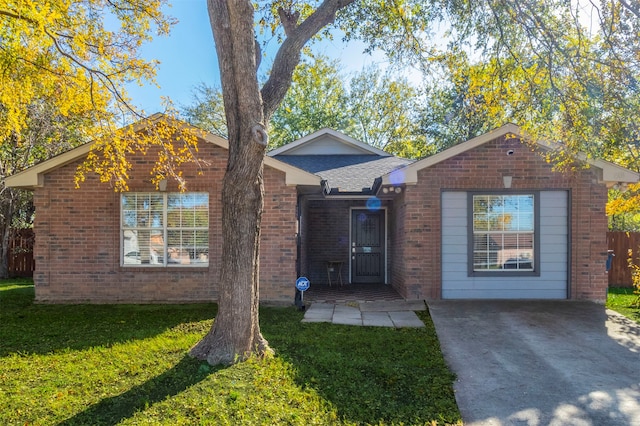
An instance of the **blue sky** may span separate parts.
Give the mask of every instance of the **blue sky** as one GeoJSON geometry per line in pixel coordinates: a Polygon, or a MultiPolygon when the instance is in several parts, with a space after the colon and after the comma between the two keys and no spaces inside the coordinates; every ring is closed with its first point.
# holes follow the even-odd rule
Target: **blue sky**
{"type": "MultiPolygon", "coordinates": [[[[156,80],[160,88],[148,84],[142,87],[131,85],[127,88],[133,104],[143,109],[148,115],[164,110],[161,105],[161,96],[170,97],[176,107],[192,104],[194,88],[202,83],[219,88],[219,75],[217,59],[205,0],[173,0],[172,7],[165,11],[179,21],[173,28],[169,37],[158,37],[141,49],[142,55],[147,60],[156,59],[161,62],[158,68],[156,80]]],[[[356,42],[344,45],[339,37],[335,37],[334,41],[326,41],[314,46],[314,53],[322,53],[340,60],[343,72],[358,72],[364,67],[374,63],[383,64],[385,58],[380,54],[372,56],[363,54],[364,45],[356,42]]],[[[263,61],[268,64],[268,58],[263,61]]]]}

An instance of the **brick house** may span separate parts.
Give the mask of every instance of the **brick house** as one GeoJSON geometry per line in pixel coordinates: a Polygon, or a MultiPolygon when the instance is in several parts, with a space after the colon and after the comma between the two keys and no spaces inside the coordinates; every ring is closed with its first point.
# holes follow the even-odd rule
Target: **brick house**
{"type": "MultiPolygon", "coordinates": [[[[322,286],[341,277],[345,283],[390,284],[406,299],[473,298],[532,298],[605,300],[606,293],[606,216],[607,186],[638,181],[638,174],[601,160],[588,160],[590,166],[561,174],[519,138],[519,128],[510,124],[417,162],[398,158],[327,128],[270,152],[265,159],[265,207],[262,223],[260,293],[262,301],[293,302],[295,278],[306,275],[314,286],[322,286]]],[[[207,133],[199,142],[199,155],[208,161],[201,174],[195,169],[185,171],[189,192],[181,193],[171,186],[159,192],[149,181],[150,161],[142,157],[135,161],[128,192],[118,193],[92,176],[78,189],[74,189],[74,172],[91,147],[84,145],[6,179],[7,186],[33,189],[36,209],[35,283],[38,302],[176,302],[215,300],[221,242],[220,205],[221,181],[226,165],[227,141],[207,133]]]]}

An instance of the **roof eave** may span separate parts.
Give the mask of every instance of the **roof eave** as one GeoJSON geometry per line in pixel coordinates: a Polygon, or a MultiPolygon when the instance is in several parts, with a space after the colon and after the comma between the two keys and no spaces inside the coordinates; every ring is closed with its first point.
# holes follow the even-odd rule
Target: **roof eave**
{"type": "Polygon", "coordinates": [[[615,185],[636,183],[640,181],[640,174],[604,160],[598,160],[585,160],[591,165],[598,168],[602,171],[602,175],[601,180],[607,187],[611,187],[615,185]]]}
{"type": "MultiPolygon", "coordinates": [[[[601,171],[600,181],[608,187],[611,187],[618,184],[626,184],[637,183],[640,179],[640,173],[635,172],[614,163],[605,160],[589,158],[586,154],[580,152],[575,156],[578,160],[601,171]]],[[[562,148],[559,144],[548,142],[546,143],[542,142],[538,144],[543,148],[550,150],[561,150],[562,148]]]]}
{"type": "Polygon", "coordinates": [[[5,186],[22,189],[33,189],[44,186],[44,174],[73,162],[82,157],[87,155],[94,143],[92,142],[80,146],[71,150],[56,156],[13,175],[9,176],[5,179],[5,186]]]}
{"type": "MultiPolygon", "coordinates": [[[[411,185],[416,185],[418,171],[434,165],[491,141],[510,134],[519,137],[524,137],[518,125],[510,123],[497,129],[452,147],[439,153],[413,163],[405,167],[393,171],[382,176],[382,185],[398,185],[402,184],[411,185]]],[[[609,187],[618,184],[636,183],[640,181],[640,174],[632,171],[613,163],[599,159],[589,159],[584,153],[578,153],[577,158],[586,163],[601,170],[601,181],[609,187]]],[[[541,148],[548,149],[560,149],[556,144],[546,142],[536,141],[541,148]]]]}
{"type": "Polygon", "coordinates": [[[265,156],[264,159],[264,164],[275,169],[285,173],[285,182],[287,186],[296,186],[300,185],[311,186],[316,186],[320,187],[322,180],[320,176],[308,172],[271,157],[265,156]]]}
{"type": "MultiPolygon", "coordinates": [[[[24,189],[33,189],[44,186],[44,175],[49,172],[87,156],[95,142],[90,142],[47,160],[6,178],[5,186],[24,189]]],[[[286,176],[285,181],[288,186],[304,185],[320,187],[320,177],[270,157],[265,156],[265,165],[284,172],[286,176]]],[[[229,149],[228,141],[223,138],[201,130],[187,123],[176,121],[179,125],[191,128],[198,131],[201,139],[227,150],[229,149]]],[[[137,132],[145,129],[149,123],[164,118],[163,114],[154,114],[153,116],[132,125],[133,130],[137,132]]]]}
{"type": "Polygon", "coordinates": [[[418,171],[427,168],[472,149],[482,145],[492,140],[511,134],[521,136],[520,128],[516,124],[509,123],[501,127],[472,139],[454,146],[431,156],[415,162],[407,166],[393,171],[382,176],[382,185],[396,185],[400,184],[415,185],[418,179],[417,177],[418,171]]]}

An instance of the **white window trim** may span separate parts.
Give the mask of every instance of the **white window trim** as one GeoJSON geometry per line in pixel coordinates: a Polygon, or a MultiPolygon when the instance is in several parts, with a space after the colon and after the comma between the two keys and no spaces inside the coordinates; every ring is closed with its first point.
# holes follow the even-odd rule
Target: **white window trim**
{"type": "MultiPolygon", "coordinates": [[[[184,194],[203,194],[207,196],[207,227],[169,227],[167,223],[168,209],[168,196],[180,193],[175,193],[140,191],[134,191],[121,194],[119,202],[120,216],[120,238],[120,245],[119,249],[120,255],[120,266],[127,268],[180,268],[209,267],[209,254],[207,253],[207,261],[183,263],[177,263],[169,262],[168,232],[174,230],[196,230],[207,231],[208,238],[210,238],[209,193],[204,192],[189,192],[184,194]],[[162,228],[130,228],[124,226],[124,221],[123,196],[132,194],[149,195],[162,195],[163,199],[162,212],[162,228]],[[151,231],[162,229],[163,250],[162,257],[162,263],[125,263],[125,240],[124,235],[126,230],[147,230],[151,231]]],[[[207,252],[209,251],[211,241],[207,241],[207,252]]]]}
{"type": "Polygon", "coordinates": [[[468,276],[492,276],[496,277],[505,276],[540,276],[540,195],[539,191],[517,191],[507,190],[505,191],[476,191],[467,193],[468,199],[468,261],[468,276]],[[474,196],[486,196],[488,195],[516,196],[519,195],[533,195],[534,199],[534,207],[533,211],[534,217],[533,248],[533,269],[526,269],[522,270],[514,269],[498,269],[474,270],[474,225],[473,221],[474,213],[474,196]]]}

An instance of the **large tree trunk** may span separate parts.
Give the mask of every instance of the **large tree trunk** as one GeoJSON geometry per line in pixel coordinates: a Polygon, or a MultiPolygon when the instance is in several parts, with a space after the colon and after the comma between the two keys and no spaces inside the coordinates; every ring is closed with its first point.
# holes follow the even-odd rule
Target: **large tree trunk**
{"type": "Polygon", "coordinates": [[[250,1],[236,0],[208,0],[208,7],[220,66],[224,101],[229,135],[229,155],[227,171],[223,180],[222,201],[222,224],[223,234],[222,259],[219,286],[219,310],[212,329],[191,351],[191,355],[213,364],[229,364],[243,359],[251,353],[264,353],[270,351],[268,344],[260,333],[258,312],[259,294],[259,254],[260,226],[264,193],[262,171],[267,138],[264,122],[261,96],[257,80],[256,50],[253,23],[253,7],[250,1]]]}
{"type": "Polygon", "coordinates": [[[309,39],[335,18],[335,13],[355,0],[324,0],[312,14],[298,25],[299,13],[277,9],[287,37],[278,51],[268,80],[260,92],[257,77],[257,68],[260,55],[255,39],[253,3],[249,0],[208,0],[208,8],[219,62],[229,141],[229,157],[227,170],[223,180],[222,203],[223,250],[219,287],[220,291],[218,314],[211,330],[190,352],[192,356],[207,361],[211,364],[229,364],[245,358],[252,353],[264,354],[271,351],[259,328],[258,306],[259,302],[259,259],[260,227],[264,196],[263,179],[263,161],[268,139],[265,124],[282,100],[291,83],[293,72],[300,60],[300,52],[309,39]]]}

